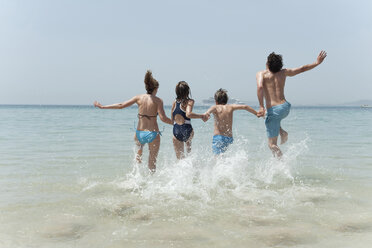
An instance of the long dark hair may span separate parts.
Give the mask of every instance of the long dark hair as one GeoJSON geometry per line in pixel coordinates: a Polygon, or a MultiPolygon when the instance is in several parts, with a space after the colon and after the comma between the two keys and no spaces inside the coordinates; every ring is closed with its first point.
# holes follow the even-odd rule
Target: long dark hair
{"type": "Polygon", "coordinates": [[[183,102],[191,99],[190,96],[191,94],[189,85],[184,81],[180,81],[176,86],[175,91],[177,98],[176,96],[176,100],[183,102]]]}
{"type": "Polygon", "coordinates": [[[144,81],[147,93],[150,94],[152,94],[153,91],[159,87],[159,85],[158,81],[153,78],[152,74],[153,73],[149,70],[148,69],[145,75],[144,81]]]}

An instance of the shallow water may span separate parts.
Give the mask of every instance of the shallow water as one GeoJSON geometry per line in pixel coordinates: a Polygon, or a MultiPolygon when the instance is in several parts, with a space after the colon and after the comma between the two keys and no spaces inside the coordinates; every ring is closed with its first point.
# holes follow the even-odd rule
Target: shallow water
{"type": "MultiPolygon", "coordinates": [[[[289,142],[283,146],[284,158],[280,161],[272,158],[266,144],[264,121],[244,111],[236,112],[234,119],[234,143],[223,158],[215,159],[211,150],[213,119],[206,123],[193,119],[195,134],[192,154],[182,161],[176,161],[172,145],[172,127],[161,124],[164,128],[156,173],[150,176],[147,169],[147,148],[144,153],[144,164],[134,163],[133,126],[136,120],[136,109],[114,110],[102,110],[79,106],[0,106],[0,247],[246,247],[369,247],[372,242],[372,117],[371,109],[351,108],[294,108],[281,125],[289,132],[289,142]]],[[[204,112],[205,108],[199,107],[195,112],[204,112]]]]}

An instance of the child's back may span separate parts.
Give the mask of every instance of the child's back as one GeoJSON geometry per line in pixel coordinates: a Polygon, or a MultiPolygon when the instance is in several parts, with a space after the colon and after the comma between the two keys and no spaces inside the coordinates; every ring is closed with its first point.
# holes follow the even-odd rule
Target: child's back
{"type": "Polygon", "coordinates": [[[221,135],[225,136],[232,137],[232,131],[233,113],[233,109],[232,105],[215,105],[212,113],[213,113],[215,121],[214,124],[214,135],[221,135]]]}

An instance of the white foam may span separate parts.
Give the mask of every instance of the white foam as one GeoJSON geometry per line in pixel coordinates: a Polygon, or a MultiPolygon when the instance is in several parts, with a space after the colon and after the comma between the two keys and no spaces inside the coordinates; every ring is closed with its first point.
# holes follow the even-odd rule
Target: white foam
{"type": "MultiPolygon", "coordinates": [[[[287,187],[291,187],[295,184],[293,173],[293,169],[296,165],[297,157],[306,152],[308,138],[298,143],[289,146],[281,160],[268,156],[262,156],[262,154],[269,153],[268,149],[260,153],[250,151],[246,149],[238,149],[245,146],[246,140],[238,140],[222,157],[215,157],[210,153],[195,150],[192,154],[182,160],[177,161],[163,160],[158,162],[157,167],[157,172],[153,175],[149,174],[146,164],[133,163],[133,170],[123,177],[118,177],[115,181],[109,182],[112,186],[122,190],[129,191],[143,199],[157,199],[161,204],[165,202],[180,200],[193,200],[206,203],[227,197],[241,197],[248,192],[258,197],[260,194],[264,198],[268,196],[277,197],[277,190],[287,187]]],[[[84,188],[85,190],[96,185],[93,184],[84,188]]]]}

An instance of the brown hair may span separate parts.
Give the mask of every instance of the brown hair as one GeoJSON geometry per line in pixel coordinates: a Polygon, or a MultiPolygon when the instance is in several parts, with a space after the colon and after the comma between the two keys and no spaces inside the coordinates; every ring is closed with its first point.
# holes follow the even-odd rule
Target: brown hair
{"type": "Polygon", "coordinates": [[[153,91],[159,87],[159,85],[158,81],[153,78],[152,74],[153,73],[149,70],[148,69],[145,75],[144,81],[147,93],[150,94],[152,94],[153,91]]]}
{"type": "Polygon", "coordinates": [[[217,103],[217,104],[221,104],[224,105],[228,102],[228,98],[227,91],[221,88],[215,93],[214,98],[217,103]]]}
{"type": "Polygon", "coordinates": [[[177,100],[182,100],[180,101],[189,100],[190,98],[190,89],[188,83],[184,81],[180,81],[177,85],[175,89],[176,97],[177,100]]]}

